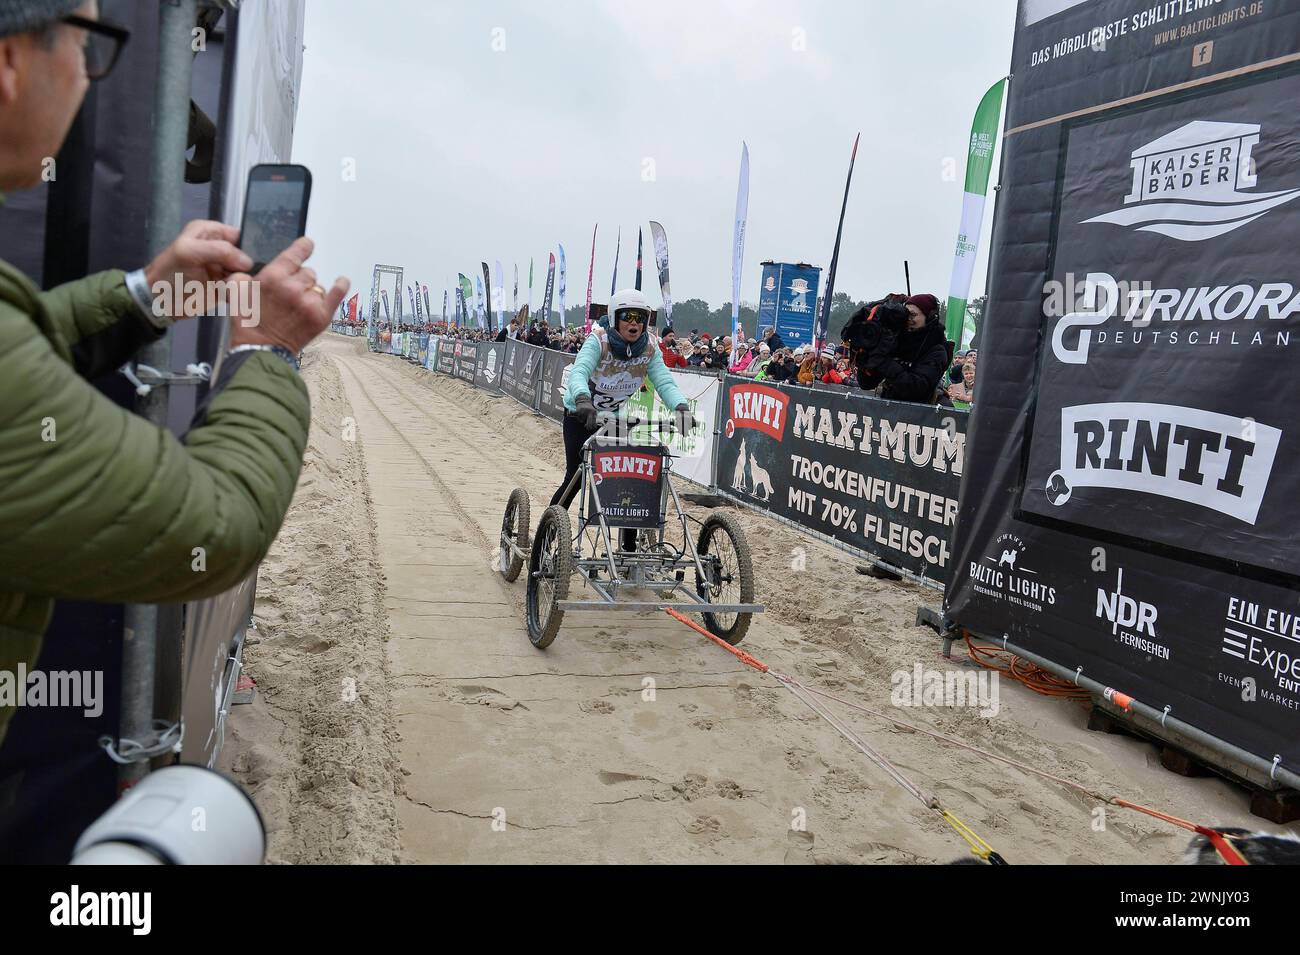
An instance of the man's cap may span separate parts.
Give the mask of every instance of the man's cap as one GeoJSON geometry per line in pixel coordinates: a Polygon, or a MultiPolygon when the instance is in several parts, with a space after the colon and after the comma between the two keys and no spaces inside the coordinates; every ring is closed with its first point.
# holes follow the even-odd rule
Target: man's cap
{"type": "Polygon", "coordinates": [[[54,22],[76,10],[85,0],[0,0],[0,37],[5,37],[34,30],[54,22]]]}

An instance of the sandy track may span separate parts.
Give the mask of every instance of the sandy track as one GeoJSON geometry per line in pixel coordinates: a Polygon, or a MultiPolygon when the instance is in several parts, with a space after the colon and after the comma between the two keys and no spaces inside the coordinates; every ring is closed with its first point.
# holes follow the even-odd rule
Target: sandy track
{"type": "MultiPolygon", "coordinates": [[[[930,862],[961,858],[965,844],[784,689],[662,615],[568,615],[556,644],[543,653],[529,645],[522,622],[523,581],[506,585],[489,565],[508,490],[522,484],[533,499],[533,526],[563,471],[558,428],[518,407],[331,335],[311,349],[304,372],[313,391],[313,434],[300,491],[259,583],[260,638],[247,662],[262,691],[258,704],[236,710],[227,759],[269,818],[276,861],[546,862],[930,862]]],[[[771,611],[756,619],[743,646],[776,668],[868,706],[888,711],[892,674],[918,664],[945,669],[933,632],[911,626],[917,605],[938,602],[934,591],[860,577],[850,557],[755,514],[735,509],[754,549],[760,599],[771,611]]],[[[953,749],[913,732],[844,710],[847,723],[1014,862],[1174,862],[1186,841],[1179,830],[1113,809],[1098,832],[1094,803],[1064,786],[953,749]]],[[[1244,792],[1216,779],[1185,780],[1160,769],[1155,749],[1135,741],[1085,732],[1082,706],[1044,699],[1004,681],[998,716],[988,720],[967,709],[890,710],[901,717],[1088,785],[1209,823],[1254,826],[1244,792]]]]}

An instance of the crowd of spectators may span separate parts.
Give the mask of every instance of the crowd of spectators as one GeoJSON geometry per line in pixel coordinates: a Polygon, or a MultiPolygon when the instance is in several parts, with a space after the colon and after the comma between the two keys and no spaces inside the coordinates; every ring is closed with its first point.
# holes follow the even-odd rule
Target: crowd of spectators
{"type": "MultiPolygon", "coordinates": [[[[731,335],[715,335],[695,329],[679,334],[671,327],[660,332],[659,347],[668,368],[695,368],[706,371],[726,371],[762,382],[861,388],[892,400],[937,404],[964,409],[974,405],[976,350],[957,351],[947,338],[938,301],[932,294],[911,295],[892,294],[859,308],[840,331],[838,344],[828,341],[818,349],[807,343],[791,348],[771,326],[764,329],[760,339],[746,338],[734,349],[731,335]]],[[[526,305],[505,327],[495,330],[438,321],[402,325],[399,331],[423,332],[470,341],[520,341],[560,352],[577,354],[584,338],[582,327],[553,325],[545,319],[530,318],[526,305]]]]}
{"type": "Polygon", "coordinates": [[[975,383],[975,351],[954,353],[953,344],[947,340],[938,301],[932,294],[891,295],[860,308],[840,332],[840,343],[826,342],[819,349],[807,343],[792,347],[786,344],[773,326],[764,329],[761,339],[746,339],[734,350],[731,336],[715,336],[693,329],[687,334],[663,333],[660,344],[666,364],[671,368],[693,367],[708,370],[723,370],[759,381],[865,389],[888,399],[967,408],[972,405],[975,383]]]}

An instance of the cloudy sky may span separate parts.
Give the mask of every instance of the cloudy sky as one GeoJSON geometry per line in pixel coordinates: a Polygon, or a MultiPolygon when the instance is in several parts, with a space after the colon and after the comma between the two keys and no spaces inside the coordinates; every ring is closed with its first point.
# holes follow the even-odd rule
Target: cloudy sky
{"type": "MultiPolygon", "coordinates": [[[[501,259],[508,285],[517,262],[524,301],[529,257],[536,261],[534,304],[540,303],[548,252],[566,248],[569,306],[584,301],[592,228],[598,222],[594,299],[607,300],[617,231],[623,231],[619,286],[631,285],[637,226],[646,228],[646,290],[659,302],[647,221],[660,220],[667,230],[674,300],[702,297],[715,307],[731,298],[731,240],[741,142],[749,143],[751,177],[742,300],[757,300],[762,259],[829,265],[852,138],[862,132],[845,227],[836,289],[863,299],[903,287],[903,259],[910,260],[913,289],[946,296],[958,223],[970,120],[985,89],[1009,70],[1015,0],[833,0],[829,2],[743,2],[736,0],[469,2],[307,0],[303,81],[293,158],[314,170],[309,231],[319,248],[313,263],[323,275],[346,274],[365,292],[375,263],[396,264],[427,285],[436,310],[447,281],[501,259]]],[[[983,291],[990,211],[972,293],[983,291]]]]}

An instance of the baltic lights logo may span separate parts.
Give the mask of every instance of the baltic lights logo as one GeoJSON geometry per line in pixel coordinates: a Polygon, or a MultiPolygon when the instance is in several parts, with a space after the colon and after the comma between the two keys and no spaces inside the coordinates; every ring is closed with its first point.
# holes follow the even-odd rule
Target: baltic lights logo
{"type": "Polygon", "coordinates": [[[1252,149],[1259,144],[1261,126],[1252,124],[1194,121],[1134,150],[1131,155],[1132,187],[1119,210],[1083,220],[1084,224],[1105,223],[1163,235],[1182,241],[1201,241],[1223,235],[1255,221],[1272,209],[1300,196],[1300,188],[1274,192],[1242,192],[1258,184],[1252,149]]]}
{"type": "Polygon", "coordinates": [[[1039,579],[1038,572],[1025,565],[1022,558],[1026,550],[1026,543],[1015,534],[1005,533],[996,538],[992,551],[981,559],[969,562],[969,575],[977,592],[996,599],[1006,601],[1036,612],[1041,612],[1045,606],[1055,605],[1055,588],[1039,579]]]}

